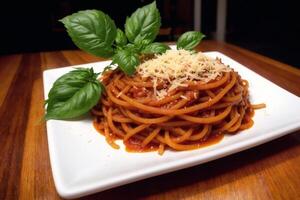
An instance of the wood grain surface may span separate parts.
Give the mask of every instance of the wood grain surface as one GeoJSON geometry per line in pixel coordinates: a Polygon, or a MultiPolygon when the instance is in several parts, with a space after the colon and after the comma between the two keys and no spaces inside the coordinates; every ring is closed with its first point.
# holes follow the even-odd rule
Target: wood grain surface
{"type": "MultiPolygon", "coordinates": [[[[0,188],[0,200],[7,199],[60,199],[55,189],[50,166],[46,135],[45,122],[41,120],[44,112],[43,105],[43,91],[42,72],[47,69],[98,61],[99,59],[80,51],[56,51],[50,52],[30,53],[4,56],[0,56],[0,188]]],[[[204,199],[223,199],[300,199],[300,130],[281,138],[248,150],[198,166],[151,178],[82,198],[83,199],[204,199]]],[[[295,94],[300,96],[300,71],[287,65],[235,46],[213,41],[204,41],[198,48],[203,51],[219,51],[232,58],[275,83],[295,94]]]]}

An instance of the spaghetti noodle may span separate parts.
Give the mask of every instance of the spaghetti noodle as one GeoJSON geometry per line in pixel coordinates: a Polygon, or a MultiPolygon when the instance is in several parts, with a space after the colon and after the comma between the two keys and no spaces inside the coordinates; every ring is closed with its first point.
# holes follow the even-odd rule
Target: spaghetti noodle
{"type": "MultiPolygon", "coordinates": [[[[252,117],[254,113],[254,109],[264,107],[264,104],[251,106],[249,99],[248,82],[240,77],[237,72],[226,66],[226,70],[222,70],[214,79],[206,82],[202,80],[189,78],[184,80],[183,84],[174,87],[170,90],[172,86],[171,82],[175,77],[168,77],[168,80],[162,78],[155,81],[153,76],[143,76],[143,74],[136,72],[134,76],[128,76],[116,69],[105,73],[101,78],[106,90],[98,105],[93,108],[92,113],[95,116],[94,121],[94,125],[97,130],[105,136],[107,142],[114,148],[120,148],[115,142],[116,139],[122,139],[128,150],[137,151],[146,151],[157,150],[159,154],[162,154],[166,148],[174,150],[192,150],[221,140],[224,134],[234,134],[241,130],[249,128],[253,125],[252,117]],[[157,95],[158,91],[164,95],[157,95]]],[[[218,60],[219,64],[225,65],[218,60]]]]}

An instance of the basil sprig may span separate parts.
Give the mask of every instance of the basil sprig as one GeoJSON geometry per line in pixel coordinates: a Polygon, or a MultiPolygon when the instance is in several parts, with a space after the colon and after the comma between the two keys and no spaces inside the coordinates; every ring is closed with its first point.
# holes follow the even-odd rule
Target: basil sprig
{"type": "MultiPolygon", "coordinates": [[[[128,75],[133,75],[140,62],[140,56],[144,54],[160,54],[171,48],[165,44],[154,41],[159,31],[161,24],[161,18],[155,2],[136,10],[129,18],[128,16],[123,30],[117,28],[113,20],[106,14],[99,10],[84,10],[65,17],[60,20],[64,25],[73,42],[82,50],[99,57],[112,58],[112,63],[104,69],[111,69],[111,65],[117,65],[119,69],[128,75]]],[[[93,72],[93,69],[85,69],[81,68],[72,71],[60,77],[53,85],[49,93],[46,102],[47,107],[45,119],[71,119],[82,115],[88,112],[99,100],[104,87],[97,79],[98,74],[93,72]]],[[[191,31],[182,35],[177,42],[177,49],[193,50],[205,36],[201,32],[191,31]]]]}
{"type": "Polygon", "coordinates": [[[47,112],[45,116],[46,120],[53,119],[69,119],[77,117],[82,115],[88,112],[91,108],[97,104],[100,98],[102,90],[103,90],[101,84],[97,79],[98,74],[93,72],[93,68],[90,69],[80,68],[67,73],[55,81],[48,95],[48,99],[46,100],[47,108],[46,110],[47,112]]]}
{"type": "Polygon", "coordinates": [[[125,31],[116,28],[114,21],[107,15],[99,10],[88,10],[80,11],[71,15],[67,16],[60,20],[64,25],[73,42],[81,49],[94,55],[107,58],[111,58],[118,66],[122,71],[128,75],[132,75],[135,71],[135,69],[140,62],[139,57],[142,54],[153,54],[164,53],[169,47],[161,43],[153,43],[159,31],[161,20],[160,14],[156,6],[155,0],[154,2],[136,10],[130,17],[127,17],[125,25],[125,31]],[[120,59],[125,57],[125,60],[120,59]]]}

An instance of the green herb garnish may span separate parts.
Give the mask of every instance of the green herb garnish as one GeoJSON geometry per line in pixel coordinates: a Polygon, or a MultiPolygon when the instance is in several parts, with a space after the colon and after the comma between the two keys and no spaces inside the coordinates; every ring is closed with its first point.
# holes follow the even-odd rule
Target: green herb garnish
{"type": "Polygon", "coordinates": [[[190,31],[181,35],[178,40],[176,44],[177,45],[177,49],[193,50],[201,41],[205,36],[205,35],[200,32],[194,31],[190,31]]]}
{"type": "Polygon", "coordinates": [[[101,95],[102,90],[101,83],[97,79],[98,73],[94,73],[93,68],[89,69],[79,68],[68,73],[62,76],[56,80],[51,89],[48,95],[48,99],[46,100],[47,108],[47,112],[45,116],[46,120],[53,119],[68,119],[77,117],[82,115],[88,112],[91,108],[97,104],[101,95]]]}
{"type": "Polygon", "coordinates": [[[84,11],[80,11],[64,18],[60,20],[66,28],[69,35],[72,39],[75,44],[81,49],[94,55],[101,57],[109,58],[114,54],[114,50],[112,46],[117,34],[117,29],[113,20],[107,15],[101,11],[97,10],[86,10],[84,11]]]}
{"type": "Polygon", "coordinates": [[[113,57],[113,63],[117,63],[119,68],[123,71],[125,72],[126,70],[126,74],[131,75],[135,72],[135,67],[139,65],[140,61],[139,60],[138,54],[135,53],[127,49],[123,49],[125,50],[118,50],[116,54],[113,57]]]}
{"type": "Polygon", "coordinates": [[[161,25],[161,21],[160,14],[157,8],[156,7],[156,3],[154,2],[150,4],[136,10],[130,17],[126,19],[125,28],[125,33],[128,39],[131,43],[138,44],[142,44],[146,45],[149,44],[154,41],[159,31],[159,29],[161,25]]]}
{"type": "MultiPolygon", "coordinates": [[[[114,22],[110,17],[100,10],[84,10],[65,17],[60,20],[64,25],[68,33],[72,40],[80,49],[96,56],[113,59],[111,65],[115,65],[127,75],[133,75],[140,62],[140,57],[144,55],[164,53],[170,47],[162,43],[154,42],[161,25],[161,19],[159,11],[156,6],[156,1],[137,10],[129,17],[127,17],[124,31],[116,27],[114,22]]],[[[46,120],[53,119],[71,119],[82,115],[88,112],[91,108],[97,104],[105,87],[97,80],[98,74],[93,72],[93,69],[85,69],[81,68],[72,71],[62,76],[56,80],[51,89],[46,100],[47,112],[45,116],[46,120]]],[[[200,32],[192,31],[183,34],[177,41],[177,49],[193,50],[199,43],[203,39],[204,35],[200,32]]],[[[105,68],[110,69],[110,65],[105,68]]]]}

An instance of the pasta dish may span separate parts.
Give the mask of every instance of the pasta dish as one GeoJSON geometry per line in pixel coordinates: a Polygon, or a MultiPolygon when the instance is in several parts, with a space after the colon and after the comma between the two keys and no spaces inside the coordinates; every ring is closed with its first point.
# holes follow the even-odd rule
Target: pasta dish
{"type": "Polygon", "coordinates": [[[122,139],[128,151],[152,151],[157,150],[160,155],[167,149],[174,150],[190,150],[218,142],[223,138],[224,134],[234,134],[251,127],[253,122],[254,109],[264,107],[265,104],[251,105],[249,99],[248,82],[242,79],[238,73],[218,59],[209,58],[200,52],[196,53],[184,50],[167,50],[165,54],[142,58],[143,62],[138,66],[134,75],[128,76],[117,69],[106,71],[100,79],[106,89],[99,103],[91,110],[94,117],[94,127],[105,136],[107,142],[114,148],[120,148],[115,142],[116,139],[122,139]]]}

